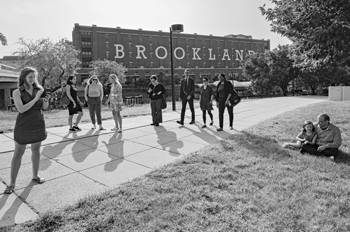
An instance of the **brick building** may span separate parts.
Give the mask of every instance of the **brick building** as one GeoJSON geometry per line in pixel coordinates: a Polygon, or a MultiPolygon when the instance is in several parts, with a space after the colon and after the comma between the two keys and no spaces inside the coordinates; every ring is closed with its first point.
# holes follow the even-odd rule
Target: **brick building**
{"type": "MultiPolygon", "coordinates": [[[[137,30],[131,29],[99,27],[95,25],[90,26],[86,26],[75,24],[72,34],[74,47],[81,51],[79,58],[82,63],[82,67],[78,72],[77,77],[79,83],[88,77],[89,70],[89,62],[101,59],[114,60],[121,63],[128,68],[127,76],[132,77],[136,79],[140,76],[149,76],[163,70],[166,74],[170,74],[170,43],[169,41],[170,33],[161,31],[147,31],[140,29],[137,30]]],[[[262,40],[254,39],[250,36],[240,35],[233,35],[221,36],[188,34],[184,33],[176,34],[174,32],[173,37],[174,61],[174,74],[182,75],[185,68],[189,68],[192,76],[196,82],[201,82],[200,78],[205,76],[212,80],[217,73],[225,73],[227,76],[237,80],[242,80],[240,62],[248,53],[261,53],[270,50],[270,40],[262,40]]]]}

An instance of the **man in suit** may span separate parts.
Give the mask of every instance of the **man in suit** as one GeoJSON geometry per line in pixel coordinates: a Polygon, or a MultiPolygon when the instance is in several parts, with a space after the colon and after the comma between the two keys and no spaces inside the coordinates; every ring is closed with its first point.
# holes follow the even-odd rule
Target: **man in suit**
{"type": "Polygon", "coordinates": [[[192,115],[192,119],[190,123],[190,124],[194,124],[195,122],[194,102],[194,97],[195,85],[194,80],[189,77],[189,71],[187,68],[184,73],[185,77],[181,82],[180,95],[181,100],[182,98],[182,104],[181,117],[180,121],[177,121],[178,124],[184,125],[184,119],[186,108],[187,101],[189,104],[192,115]]]}

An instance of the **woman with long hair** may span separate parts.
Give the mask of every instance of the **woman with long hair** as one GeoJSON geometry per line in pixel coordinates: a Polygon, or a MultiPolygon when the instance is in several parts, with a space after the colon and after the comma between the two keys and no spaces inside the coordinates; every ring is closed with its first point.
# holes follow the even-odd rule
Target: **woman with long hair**
{"type": "Polygon", "coordinates": [[[36,69],[29,67],[27,67],[21,70],[18,82],[18,88],[13,93],[14,103],[19,113],[17,117],[14,132],[15,149],[11,164],[10,185],[5,189],[4,193],[9,194],[14,191],[17,177],[21,164],[22,157],[25,151],[27,144],[31,144],[32,156],[32,168],[33,172],[32,181],[41,184],[45,182],[45,179],[40,177],[38,173],[40,162],[40,152],[41,142],[46,139],[47,135],[44,118],[42,110],[47,108],[49,103],[48,104],[49,95],[43,97],[44,93],[44,89],[38,82],[36,69]]]}
{"type": "Polygon", "coordinates": [[[109,102],[109,105],[112,111],[113,117],[115,122],[115,126],[112,130],[118,131],[120,134],[122,131],[122,118],[120,112],[121,111],[122,111],[123,100],[122,93],[122,85],[120,84],[118,76],[114,74],[109,75],[109,80],[111,84],[111,88],[109,96],[106,102],[107,105],[109,102]]]}
{"type": "Polygon", "coordinates": [[[67,96],[70,100],[70,102],[68,105],[69,116],[68,119],[68,123],[70,127],[69,131],[72,132],[80,131],[81,130],[78,126],[79,123],[83,115],[82,106],[82,104],[78,97],[78,94],[76,86],[75,86],[77,81],[75,76],[69,76],[68,81],[67,79],[66,92],[67,96]],[[74,114],[78,114],[76,121],[74,124],[72,123],[74,114]]]}
{"type": "Polygon", "coordinates": [[[99,130],[105,130],[102,126],[101,109],[101,104],[104,96],[103,87],[96,75],[93,75],[88,81],[84,91],[84,95],[85,99],[88,104],[89,112],[91,120],[91,121],[93,125],[92,129],[96,129],[96,125],[95,114],[97,118],[97,122],[99,126],[99,130]]]}
{"type": "Polygon", "coordinates": [[[164,92],[165,94],[165,89],[163,85],[157,81],[157,76],[153,74],[150,78],[151,83],[150,83],[148,87],[148,91],[149,97],[151,101],[150,106],[151,104],[152,120],[152,124],[150,125],[159,126],[159,123],[162,123],[162,111],[161,107],[163,96],[164,92]]]}

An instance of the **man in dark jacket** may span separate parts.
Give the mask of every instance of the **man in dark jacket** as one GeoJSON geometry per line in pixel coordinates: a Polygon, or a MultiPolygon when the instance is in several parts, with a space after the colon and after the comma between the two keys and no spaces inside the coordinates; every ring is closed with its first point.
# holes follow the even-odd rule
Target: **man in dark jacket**
{"type": "Polygon", "coordinates": [[[189,71],[187,68],[184,73],[185,77],[181,82],[180,93],[180,97],[182,100],[182,104],[181,117],[180,121],[178,121],[176,122],[184,126],[184,119],[186,108],[187,101],[189,104],[192,116],[192,120],[191,120],[190,124],[194,124],[195,122],[194,101],[194,97],[195,85],[194,80],[189,77],[189,71]]]}

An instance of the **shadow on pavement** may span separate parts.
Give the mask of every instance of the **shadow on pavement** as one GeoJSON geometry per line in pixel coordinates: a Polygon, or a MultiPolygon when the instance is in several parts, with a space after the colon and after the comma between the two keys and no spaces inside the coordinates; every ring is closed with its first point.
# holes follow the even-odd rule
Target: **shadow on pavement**
{"type": "MultiPolygon", "coordinates": [[[[181,141],[177,139],[177,136],[175,132],[168,130],[164,129],[162,132],[162,134],[157,133],[157,128],[159,127],[154,127],[155,129],[155,131],[158,137],[157,141],[162,147],[162,149],[170,152],[169,154],[173,156],[179,156],[180,154],[181,153],[177,150],[184,146],[184,143],[181,141]],[[167,141],[167,138],[173,138],[174,140],[170,142],[167,141]],[[169,148],[169,150],[166,149],[169,148]]],[[[158,126],[161,127],[163,126],[158,126]]]]}
{"type": "Polygon", "coordinates": [[[15,199],[12,204],[6,212],[5,212],[0,220],[0,231],[2,231],[1,227],[5,226],[3,227],[14,225],[16,224],[15,218],[17,214],[19,209],[29,195],[32,189],[35,184],[31,182],[18,197],[13,194],[15,193],[11,193],[14,195],[3,194],[0,199],[0,210],[5,206],[7,201],[10,197],[11,196],[15,196],[15,199]]]}
{"type": "Polygon", "coordinates": [[[122,140],[123,134],[121,133],[115,132],[111,138],[109,139],[108,143],[107,143],[103,141],[103,142],[107,149],[108,156],[110,157],[111,161],[105,163],[104,170],[108,172],[112,172],[117,169],[118,165],[122,163],[124,160],[124,141],[122,140]],[[118,159],[115,159],[117,155],[118,159]],[[117,149],[114,147],[117,146],[117,149]]]}

